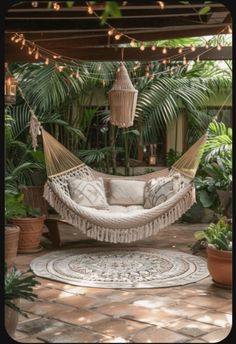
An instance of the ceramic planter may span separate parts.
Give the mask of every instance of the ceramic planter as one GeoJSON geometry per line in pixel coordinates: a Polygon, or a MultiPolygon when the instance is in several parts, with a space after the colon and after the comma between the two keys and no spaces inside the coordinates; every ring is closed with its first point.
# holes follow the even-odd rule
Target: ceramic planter
{"type": "Polygon", "coordinates": [[[40,242],[43,230],[43,228],[45,216],[40,216],[42,217],[32,218],[13,218],[11,219],[11,223],[19,226],[20,227],[20,231],[18,247],[18,252],[21,253],[30,253],[34,251],[36,251],[40,249],[40,242]]]}
{"type": "MultiPolygon", "coordinates": [[[[19,313],[6,305],[5,306],[5,328],[7,332],[10,337],[13,337],[18,323],[19,313]]],[[[14,303],[19,307],[20,301],[18,298],[14,303]]]]}
{"type": "Polygon", "coordinates": [[[219,250],[213,247],[208,246],[207,249],[207,258],[208,268],[209,272],[212,277],[213,281],[220,286],[231,287],[232,285],[232,251],[227,251],[219,250]]]}
{"type": "Polygon", "coordinates": [[[8,268],[9,268],[12,266],[15,261],[16,256],[17,254],[19,237],[20,229],[20,227],[16,225],[6,225],[5,228],[5,262],[8,268]]]}

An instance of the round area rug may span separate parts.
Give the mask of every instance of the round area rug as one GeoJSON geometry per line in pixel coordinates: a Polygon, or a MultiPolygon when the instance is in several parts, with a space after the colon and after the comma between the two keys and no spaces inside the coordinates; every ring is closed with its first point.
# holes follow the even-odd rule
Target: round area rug
{"type": "Polygon", "coordinates": [[[127,248],[116,248],[98,247],[96,248],[78,248],[74,249],[57,251],[37,258],[32,261],[30,265],[35,274],[41,277],[59,281],[68,284],[88,287],[111,288],[153,288],[178,286],[196,282],[208,276],[208,271],[206,261],[200,257],[180,252],[169,250],[162,250],[150,248],[131,247],[127,248]]]}

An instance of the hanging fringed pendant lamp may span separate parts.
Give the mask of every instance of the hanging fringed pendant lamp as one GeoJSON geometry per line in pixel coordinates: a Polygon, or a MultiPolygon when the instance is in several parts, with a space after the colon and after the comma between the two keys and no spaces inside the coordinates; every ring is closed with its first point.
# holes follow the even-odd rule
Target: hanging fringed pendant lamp
{"type": "Polygon", "coordinates": [[[120,128],[127,128],[133,125],[134,118],[137,100],[138,91],[134,87],[130,79],[126,68],[122,62],[116,74],[116,79],[111,89],[108,93],[109,101],[111,116],[111,121],[110,119],[111,124],[116,126],[120,128]]]}

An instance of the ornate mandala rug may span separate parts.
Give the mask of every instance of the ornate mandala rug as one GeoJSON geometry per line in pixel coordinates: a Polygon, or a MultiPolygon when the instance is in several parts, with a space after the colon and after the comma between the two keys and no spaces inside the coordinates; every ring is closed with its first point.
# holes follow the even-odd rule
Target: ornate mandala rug
{"type": "Polygon", "coordinates": [[[31,267],[35,274],[41,277],[59,281],[68,284],[88,287],[111,288],[153,288],[178,286],[196,282],[208,276],[208,271],[206,261],[200,257],[180,252],[169,250],[162,250],[150,248],[131,247],[127,248],[116,248],[99,247],[95,248],[81,248],[58,251],[38,257],[31,262],[31,267]]]}

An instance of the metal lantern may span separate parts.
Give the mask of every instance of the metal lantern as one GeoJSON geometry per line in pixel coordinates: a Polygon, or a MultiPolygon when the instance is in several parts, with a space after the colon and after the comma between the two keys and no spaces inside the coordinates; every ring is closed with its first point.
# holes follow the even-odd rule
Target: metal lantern
{"type": "Polygon", "coordinates": [[[108,93],[109,102],[111,114],[111,121],[110,119],[111,124],[115,125],[120,128],[127,128],[133,125],[134,118],[137,100],[138,91],[134,87],[130,79],[126,68],[122,63],[119,68],[116,75],[116,79],[111,89],[108,93]]]}
{"type": "Polygon", "coordinates": [[[5,104],[7,105],[14,104],[16,101],[16,89],[17,81],[11,76],[7,76],[5,77],[4,86],[4,94],[5,104]]]}

